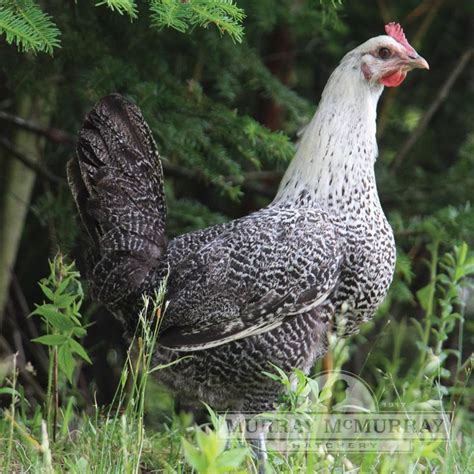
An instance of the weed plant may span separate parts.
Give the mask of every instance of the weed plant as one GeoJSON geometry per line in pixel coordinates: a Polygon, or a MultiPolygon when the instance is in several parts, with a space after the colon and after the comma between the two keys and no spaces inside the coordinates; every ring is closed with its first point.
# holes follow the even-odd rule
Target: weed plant
{"type": "MultiPolygon", "coordinates": [[[[165,285],[158,289],[153,297],[144,297],[142,310],[138,316],[137,331],[131,342],[113,403],[108,407],[81,407],[75,395],[74,384],[82,363],[92,363],[81,342],[88,328],[82,320],[80,311],[83,295],[78,273],[59,256],[50,264],[50,276],[39,282],[46,300],[32,312],[44,320],[45,334],[35,341],[49,348],[48,394],[45,403],[26,399],[22,388],[18,382],[15,356],[2,376],[0,394],[7,401],[0,422],[0,463],[2,472],[81,473],[197,472],[202,473],[255,472],[256,464],[251,446],[239,432],[230,433],[224,414],[217,414],[208,407],[210,423],[198,427],[190,415],[167,412],[163,423],[147,423],[147,413],[154,411],[164,395],[154,379],[162,367],[153,365],[160,322],[166,311],[164,303],[165,285]]],[[[430,282],[416,294],[425,316],[422,320],[404,319],[384,326],[382,335],[373,345],[361,375],[368,378],[380,411],[395,411],[408,415],[413,412],[434,411],[444,419],[447,441],[425,436],[413,442],[411,452],[333,452],[323,445],[295,450],[269,452],[268,472],[403,473],[414,472],[461,473],[474,472],[474,424],[472,406],[474,391],[470,380],[473,356],[463,352],[462,342],[466,331],[464,304],[474,270],[474,259],[465,243],[440,257],[440,243],[431,245],[430,282]]],[[[330,383],[320,387],[313,376],[322,369],[320,362],[309,377],[298,371],[290,376],[270,365],[267,374],[287,388],[280,405],[271,417],[280,413],[309,414],[329,404],[340,395],[338,386],[330,383]]],[[[341,339],[334,335],[329,338],[333,374],[337,375],[358,349],[358,339],[341,339]]]]}

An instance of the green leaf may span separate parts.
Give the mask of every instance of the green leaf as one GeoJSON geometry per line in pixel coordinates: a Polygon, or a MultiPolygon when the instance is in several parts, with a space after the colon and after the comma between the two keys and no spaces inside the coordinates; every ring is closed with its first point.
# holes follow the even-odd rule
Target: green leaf
{"type": "Polygon", "coordinates": [[[33,342],[35,342],[46,345],[51,346],[60,346],[64,344],[69,340],[68,336],[55,334],[49,334],[51,335],[46,335],[42,336],[32,339],[33,342]]]}
{"type": "Polygon", "coordinates": [[[40,282],[39,281],[39,285],[44,295],[51,301],[55,300],[54,299],[54,294],[52,290],[47,286],[44,284],[40,282]]]}
{"type": "Polygon", "coordinates": [[[282,379],[279,376],[273,373],[270,373],[266,371],[262,371],[262,374],[266,376],[275,381],[279,381],[282,379]]]}
{"type": "MultiPolygon", "coordinates": [[[[66,408],[61,410],[63,416],[61,424],[61,433],[65,436],[67,436],[69,432],[71,423],[74,418],[74,408],[77,404],[77,400],[74,396],[70,396],[67,401],[66,408]]],[[[79,470],[79,472],[91,472],[86,469],[84,470],[79,470]]]]}
{"type": "Polygon", "coordinates": [[[417,291],[416,295],[419,302],[423,310],[427,311],[428,308],[431,300],[432,294],[432,287],[431,283],[417,291]]]}
{"type": "Polygon", "coordinates": [[[86,336],[87,332],[84,328],[77,326],[72,329],[72,331],[73,335],[80,338],[86,336]]]}
{"type": "Polygon", "coordinates": [[[60,369],[66,376],[69,382],[72,383],[72,379],[75,367],[75,361],[71,350],[68,344],[63,344],[65,345],[60,346],[58,350],[58,365],[60,369]]]}
{"type": "Polygon", "coordinates": [[[70,275],[62,280],[56,291],[56,295],[59,295],[63,293],[69,285],[70,284],[73,277],[74,276],[70,275]]]}
{"type": "Polygon", "coordinates": [[[188,463],[195,469],[199,472],[205,472],[206,466],[206,462],[204,457],[199,450],[186,440],[182,437],[182,445],[185,457],[188,463]]]}
{"type": "Polygon", "coordinates": [[[457,251],[458,255],[458,263],[459,265],[463,265],[465,262],[468,252],[469,248],[466,242],[462,242],[459,248],[455,249],[457,251]]]}
{"type": "Polygon", "coordinates": [[[149,374],[172,366],[178,363],[183,360],[188,358],[192,358],[194,356],[184,356],[171,362],[165,364],[161,364],[154,367],[148,371],[149,374]]]}
{"type": "Polygon", "coordinates": [[[20,393],[16,390],[12,388],[8,387],[2,387],[4,388],[0,388],[0,395],[10,395],[13,397],[15,396],[20,397],[20,393]]]}
{"type": "Polygon", "coordinates": [[[90,364],[92,364],[92,362],[84,348],[76,341],[74,339],[70,339],[69,344],[70,347],[73,352],[77,354],[83,359],[90,364]]]}
{"type": "Polygon", "coordinates": [[[217,458],[216,463],[216,467],[222,472],[226,472],[230,470],[234,470],[239,468],[245,459],[249,452],[247,448],[235,448],[224,452],[217,458]]]}
{"type": "Polygon", "coordinates": [[[75,324],[64,314],[59,312],[54,305],[49,304],[45,304],[38,307],[34,310],[32,314],[42,315],[46,321],[54,328],[61,332],[67,332],[72,330],[75,328],[75,324]]]}
{"type": "Polygon", "coordinates": [[[77,299],[77,295],[64,294],[62,295],[56,295],[54,299],[54,304],[59,307],[62,308],[66,308],[72,305],[73,302],[77,299]]]}
{"type": "Polygon", "coordinates": [[[204,452],[210,441],[209,436],[204,433],[201,429],[197,429],[195,434],[196,438],[196,441],[201,452],[204,452]]]}
{"type": "Polygon", "coordinates": [[[410,320],[415,327],[418,332],[419,337],[422,339],[424,335],[424,329],[420,322],[414,318],[410,318],[410,320]]]}

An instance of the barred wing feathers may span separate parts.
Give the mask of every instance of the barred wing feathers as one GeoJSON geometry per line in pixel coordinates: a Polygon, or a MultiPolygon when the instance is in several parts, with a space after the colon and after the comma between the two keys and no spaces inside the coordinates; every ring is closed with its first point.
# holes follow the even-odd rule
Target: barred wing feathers
{"type": "MultiPolygon", "coordinates": [[[[285,319],[311,311],[323,304],[337,284],[342,260],[342,251],[337,231],[326,213],[316,209],[272,206],[234,222],[232,226],[193,253],[174,264],[169,262],[171,270],[168,280],[168,295],[169,305],[164,317],[159,345],[182,351],[190,351],[215,347],[234,340],[268,331],[282,324],[285,319]]],[[[170,241],[170,252],[174,245],[170,241]]]]}

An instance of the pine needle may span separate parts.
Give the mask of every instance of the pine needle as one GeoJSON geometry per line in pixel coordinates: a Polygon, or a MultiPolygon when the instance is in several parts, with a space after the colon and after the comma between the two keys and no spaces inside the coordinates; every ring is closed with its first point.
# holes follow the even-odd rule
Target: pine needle
{"type": "Polygon", "coordinates": [[[117,12],[122,15],[126,14],[132,19],[137,18],[137,12],[138,12],[135,0],[106,0],[96,3],[96,6],[100,6],[105,5],[110,9],[117,12]]]}
{"type": "Polygon", "coordinates": [[[40,52],[53,53],[53,49],[60,46],[59,31],[49,15],[41,10],[35,3],[30,0],[4,0],[0,2],[0,34],[4,34],[7,43],[16,45],[21,51],[35,53],[40,52]]]}
{"type": "Polygon", "coordinates": [[[179,0],[152,0],[150,5],[152,25],[157,28],[171,27],[183,33],[195,26],[200,26],[206,28],[211,24],[215,25],[222,34],[227,33],[235,41],[240,43],[242,41],[244,32],[242,22],[245,17],[244,11],[235,4],[233,0],[190,0],[186,2],[182,2],[179,0]]]}

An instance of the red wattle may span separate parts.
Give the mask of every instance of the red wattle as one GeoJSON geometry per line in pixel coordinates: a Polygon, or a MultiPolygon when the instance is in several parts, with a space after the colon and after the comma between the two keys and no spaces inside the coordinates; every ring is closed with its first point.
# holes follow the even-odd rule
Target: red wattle
{"type": "Polygon", "coordinates": [[[380,79],[380,83],[381,83],[385,86],[390,87],[394,87],[398,86],[402,83],[406,76],[406,72],[402,71],[403,70],[399,70],[394,73],[385,76],[380,79]]]}

